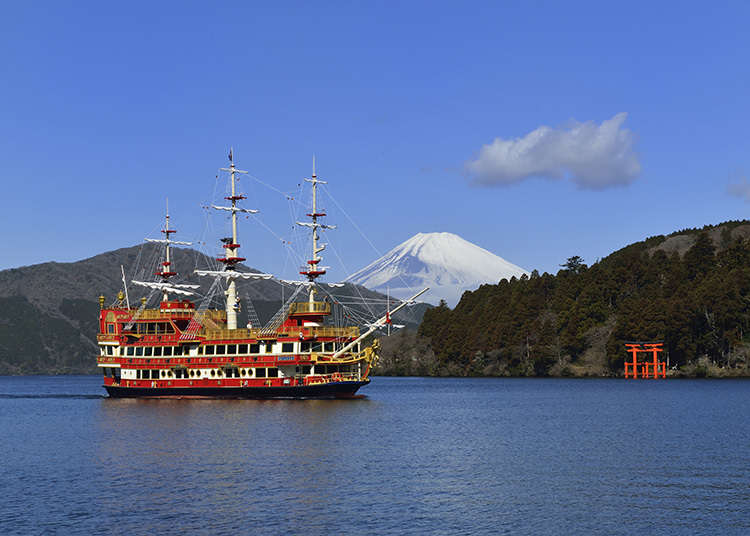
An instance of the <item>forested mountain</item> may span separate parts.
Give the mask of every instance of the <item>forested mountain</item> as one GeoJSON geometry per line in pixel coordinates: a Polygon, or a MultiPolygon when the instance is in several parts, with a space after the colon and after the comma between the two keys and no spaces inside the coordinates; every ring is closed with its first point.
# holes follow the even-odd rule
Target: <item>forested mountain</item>
{"type": "MultiPolygon", "coordinates": [[[[83,373],[95,371],[96,339],[99,295],[104,295],[108,304],[113,302],[122,285],[120,265],[124,265],[129,279],[152,280],[163,249],[156,245],[145,244],[108,252],[78,262],[66,263],[52,262],[0,271],[0,374],[30,374],[83,373]]],[[[240,295],[245,305],[240,313],[240,325],[247,323],[249,297],[262,323],[267,321],[290,295],[290,290],[273,281],[261,280],[246,284],[240,283],[240,295]]],[[[207,268],[215,264],[210,258],[192,249],[172,248],[172,260],[178,271],[186,274],[182,281],[203,285],[199,292],[206,294],[212,281],[191,275],[195,268],[207,268]]],[[[372,314],[382,314],[385,309],[385,296],[358,286],[349,284],[341,288],[331,289],[333,294],[356,310],[363,311],[365,307],[354,303],[362,297],[384,301],[382,306],[372,308],[372,314]]],[[[416,328],[428,304],[418,304],[395,316],[397,321],[416,328]]],[[[149,291],[130,286],[131,305],[149,291]]],[[[240,271],[255,271],[239,264],[240,271]]]]}
{"type": "Polygon", "coordinates": [[[403,334],[401,348],[388,353],[381,370],[408,374],[414,369],[428,368],[432,374],[473,375],[621,375],[626,354],[623,342],[663,340],[671,368],[686,374],[743,374],[747,371],[750,336],[750,224],[746,221],[732,221],[720,225],[680,231],[668,236],[656,236],[620,249],[589,267],[578,257],[570,258],[556,275],[532,273],[530,277],[512,278],[465,293],[453,311],[443,304],[426,312],[416,339],[403,334]],[[413,348],[411,354],[405,357],[403,347],[413,348]]]}

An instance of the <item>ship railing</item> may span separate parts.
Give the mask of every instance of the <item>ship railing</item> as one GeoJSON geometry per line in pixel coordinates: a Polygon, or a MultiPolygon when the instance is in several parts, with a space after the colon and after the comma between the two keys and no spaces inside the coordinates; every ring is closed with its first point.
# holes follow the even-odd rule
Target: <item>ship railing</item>
{"type": "Polygon", "coordinates": [[[295,302],[290,305],[289,313],[290,315],[297,314],[328,314],[331,310],[331,304],[327,302],[295,302]]]}
{"type": "Polygon", "coordinates": [[[302,327],[298,329],[299,333],[303,335],[304,338],[319,338],[323,337],[338,338],[358,338],[360,332],[358,327],[338,327],[320,326],[318,327],[302,327]]]}
{"type": "Polygon", "coordinates": [[[243,339],[257,339],[261,337],[261,329],[248,329],[244,328],[234,329],[205,329],[205,328],[197,332],[201,335],[210,340],[220,340],[243,339]]]}
{"type": "Polygon", "coordinates": [[[97,337],[97,341],[100,342],[117,342],[118,340],[118,335],[112,334],[98,334],[97,337]]]}
{"type": "MultiPolygon", "coordinates": [[[[138,316],[138,320],[152,320],[170,318],[192,318],[195,314],[195,309],[168,309],[164,310],[156,309],[144,309],[138,316]]],[[[226,321],[226,311],[220,310],[210,310],[205,312],[205,316],[215,321],[226,321]]]]}
{"type": "Polygon", "coordinates": [[[360,379],[356,373],[331,373],[333,374],[328,374],[309,376],[305,377],[304,381],[308,384],[327,383],[341,381],[357,381],[360,379]]]}
{"type": "Polygon", "coordinates": [[[253,339],[298,338],[302,339],[317,338],[357,338],[359,335],[359,327],[330,327],[326,326],[312,327],[296,327],[271,333],[266,332],[261,329],[250,328],[224,329],[215,329],[205,328],[199,334],[210,340],[253,339]]]}

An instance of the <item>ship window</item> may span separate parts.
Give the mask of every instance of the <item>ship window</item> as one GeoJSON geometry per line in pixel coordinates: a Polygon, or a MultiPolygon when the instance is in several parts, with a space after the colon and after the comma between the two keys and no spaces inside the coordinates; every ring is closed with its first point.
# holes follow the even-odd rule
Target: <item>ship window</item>
{"type": "Polygon", "coordinates": [[[165,333],[170,334],[175,333],[174,326],[170,323],[166,323],[165,326],[165,333]]]}
{"type": "Polygon", "coordinates": [[[237,346],[235,345],[228,345],[227,348],[227,354],[236,354],[237,352],[237,346]]]}
{"type": "Polygon", "coordinates": [[[313,342],[312,345],[312,351],[315,352],[321,352],[322,350],[322,343],[318,342],[313,342]]]}
{"type": "Polygon", "coordinates": [[[226,353],[225,345],[217,345],[216,348],[216,354],[218,355],[222,355],[226,353]]]}
{"type": "Polygon", "coordinates": [[[156,332],[156,323],[148,323],[147,325],[147,329],[146,333],[151,334],[155,334],[156,332]]]}
{"type": "Polygon", "coordinates": [[[253,375],[254,369],[247,369],[247,376],[249,377],[253,377],[253,375]]]}
{"type": "Polygon", "coordinates": [[[183,355],[183,353],[187,354],[187,349],[184,353],[183,350],[183,348],[179,346],[175,347],[173,347],[173,354],[174,356],[178,356],[183,355]]]}
{"type": "Polygon", "coordinates": [[[112,324],[107,324],[107,331],[109,334],[113,334],[114,332],[114,325],[112,324]]]}
{"type": "Polygon", "coordinates": [[[160,357],[162,354],[162,348],[160,347],[155,347],[153,350],[153,355],[156,357],[160,357]]]}
{"type": "Polygon", "coordinates": [[[189,373],[190,377],[194,377],[194,372],[192,369],[189,373]]]}
{"type": "Polygon", "coordinates": [[[166,372],[165,370],[161,370],[161,376],[164,377],[166,376],[166,372]]]}
{"type": "Polygon", "coordinates": [[[311,372],[311,366],[309,365],[303,365],[302,368],[302,374],[305,375],[309,375],[311,372]]]}
{"type": "Polygon", "coordinates": [[[143,347],[136,347],[135,350],[135,355],[138,356],[143,356],[143,347]]]}
{"type": "Polygon", "coordinates": [[[151,356],[152,354],[152,348],[150,347],[145,347],[144,350],[144,356],[147,357],[151,356]]]}
{"type": "Polygon", "coordinates": [[[214,346],[212,345],[207,345],[206,347],[205,345],[204,351],[205,355],[213,355],[214,353],[214,346]]]}
{"type": "Polygon", "coordinates": [[[294,343],[282,343],[282,353],[293,353],[294,349],[294,343]]]}
{"type": "Polygon", "coordinates": [[[163,355],[166,356],[171,356],[172,354],[172,347],[164,347],[163,350],[163,355]]]}
{"type": "Polygon", "coordinates": [[[268,368],[267,372],[267,376],[270,377],[278,377],[278,368],[268,368]]]}
{"type": "Polygon", "coordinates": [[[334,350],[334,343],[332,342],[328,342],[324,343],[324,351],[329,352],[333,352],[334,350]]]}
{"type": "Polygon", "coordinates": [[[251,344],[250,347],[250,353],[252,354],[256,354],[260,353],[260,344],[251,344]]]}
{"type": "Polygon", "coordinates": [[[216,375],[216,371],[213,369],[212,369],[210,375],[211,373],[212,378],[213,377],[216,375]]]}
{"type": "Polygon", "coordinates": [[[272,353],[273,351],[273,343],[266,343],[265,348],[265,353],[272,353]]]}
{"type": "Polygon", "coordinates": [[[302,342],[301,345],[301,352],[306,353],[310,352],[311,348],[311,343],[309,342],[302,342]]]}
{"type": "Polygon", "coordinates": [[[127,346],[126,351],[127,356],[133,356],[134,354],[134,347],[128,347],[127,346]]]}
{"type": "Polygon", "coordinates": [[[241,354],[247,354],[248,352],[248,345],[246,344],[242,344],[238,345],[238,353],[241,354]]]}
{"type": "Polygon", "coordinates": [[[105,346],[105,354],[108,355],[112,355],[112,348],[111,346],[107,346],[106,348],[105,346]]]}
{"type": "Polygon", "coordinates": [[[135,329],[136,333],[141,334],[145,332],[144,325],[140,323],[136,323],[138,324],[135,324],[135,329]]]}
{"type": "Polygon", "coordinates": [[[266,377],[266,369],[264,368],[259,368],[255,369],[255,376],[259,378],[263,378],[266,377]]]}

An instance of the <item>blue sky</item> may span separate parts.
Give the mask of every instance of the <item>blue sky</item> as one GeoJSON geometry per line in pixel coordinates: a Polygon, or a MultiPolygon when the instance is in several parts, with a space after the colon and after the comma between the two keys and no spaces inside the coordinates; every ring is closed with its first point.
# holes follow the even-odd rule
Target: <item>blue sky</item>
{"type": "Polygon", "coordinates": [[[654,235],[749,216],[747,173],[750,168],[748,31],[750,3],[733,3],[473,2],[294,3],[206,2],[52,3],[4,3],[0,26],[0,208],[0,269],[49,261],[71,261],[137,243],[159,231],[166,196],[181,240],[205,240],[207,252],[216,253],[215,239],[226,234],[227,221],[218,214],[208,219],[200,206],[211,201],[229,147],[233,145],[237,164],[276,190],[252,180],[243,181],[249,207],[261,209],[260,221],[243,221],[240,241],[249,265],[291,278],[298,261],[281,241],[301,250],[303,237],[291,231],[290,202],[275,190],[297,196],[300,180],[309,174],[313,152],[333,198],[322,201],[338,229],[328,234],[330,280],[342,278],[417,232],[451,231],[527,269],[555,272],[568,256],[581,255],[589,263],[629,243],[654,235]],[[606,125],[614,123],[614,136],[600,143],[606,125]]]}

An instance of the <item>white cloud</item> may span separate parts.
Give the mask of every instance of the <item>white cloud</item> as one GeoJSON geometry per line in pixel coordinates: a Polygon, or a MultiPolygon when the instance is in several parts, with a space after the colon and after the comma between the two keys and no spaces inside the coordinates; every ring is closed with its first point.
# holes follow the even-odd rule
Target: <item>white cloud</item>
{"type": "Polygon", "coordinates": [[[634,149],[635,135],[629,130],[621,127],[628,114],[623,112],[597,125],[593,120],[582,123],[574,121],[569,127],[558,129],[542,126],[522,137],[510,140],[497,138],[491,143],[482,147],[476,160],[466,162],[465,167],[474,183],[487,186],[513,184],[531,177],[542,177],[556,179],[567,177],[581,188],[596,190],[631,183],[640,173],[641,167],[634,149]]]}

